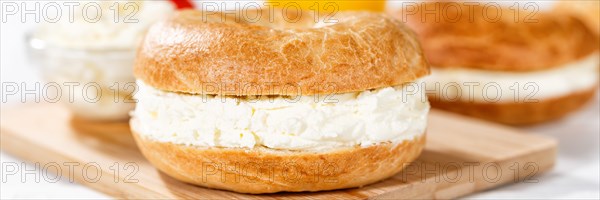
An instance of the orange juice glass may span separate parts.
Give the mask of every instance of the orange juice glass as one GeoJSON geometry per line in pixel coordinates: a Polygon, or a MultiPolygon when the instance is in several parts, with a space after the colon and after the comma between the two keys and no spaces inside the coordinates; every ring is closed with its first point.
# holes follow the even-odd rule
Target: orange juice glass
{"type": "Polygon", "coordinates": [[[295,6],[299,5],[302,9],[309,10],[316,10],[328,12],[347,10],[363,10],[380,12],[384,11],[386,2],[385,0],[267,0],[267,2],[274,3],[273,5],[280,7],[295,6]],[[274,4],[278,2],[278,5],[274,4]]]}

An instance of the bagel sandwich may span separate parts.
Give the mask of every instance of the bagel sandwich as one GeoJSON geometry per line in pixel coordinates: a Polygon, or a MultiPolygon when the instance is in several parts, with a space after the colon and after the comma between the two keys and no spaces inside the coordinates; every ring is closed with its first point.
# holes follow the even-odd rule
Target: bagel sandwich
{"type": "Polygon", "coordinates": [[[273,13],[261,10],[249,11],[251,16],[262,15],[259,19],[246,19],[221,13],[208,15],[196,10],[181,11],[150,28],[138,51],[134,71],[139,88],[136,94],[137,104],[130,121],[131,129],[138,146],[145,157],[157,168],[171,177],[195,185],[244,193],[262,193],[314,191],[359,187],[393,176],[418,157],[424,146],[429,105],[425,94],[415,86],[430,72],[415,35],[400,22],[384,14],[365,12],[338,12],[335,22],[321,21],[315,22],[310,12],[284,12],[276,9],[273,13]]]}
{"type": "Polygon", "coordinates": [[[489,7],[458,2],[431,2],[420,4],[418,9],[405,10],[395,14],[417,33],[425,54],[432,68],[432,75],[426,79],[426,88],[431,106],[510,125],[525,125],[539,123],[560,118],[581,107],[592,98],[598,87],[599,64],[598,39],[581,21],[571,16],[540,12],[532,13],[531,11],[489,7]],[[431,13],[435,8],[436,14],[424,14],[424,9],[431,13]]]}

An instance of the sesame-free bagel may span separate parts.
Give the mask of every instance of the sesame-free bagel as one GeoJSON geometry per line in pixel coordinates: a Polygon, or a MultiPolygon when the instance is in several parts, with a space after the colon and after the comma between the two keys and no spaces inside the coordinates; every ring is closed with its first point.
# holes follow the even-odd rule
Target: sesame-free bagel
{"type": "Polygon", "coordinates": [[[403,10],[395,14],[398,18],[416,31],[428,60],[432,66],[440,68],[465,68],[496,71],[529,72],[551,69],[586,57],[598,50],[598,40],[593,31],[586,27],[584,23],[572,16],[546,12],[535,12],[531,9],[527,10],[517,10],[509,8],[478,5],[461,2],[430,2],[418,4],[418,10],[403,10]],[[426,14],[425,10],[434,11],[438,14],[426,14]]]}
{"type": "Polygon", "coordinates": [[[412,31],[396,20],[384,14],[365,12],[339,12],[332,16],[317,16],[321,19],[315,23],[315,16],[310,12],[303,12],[276,9],[272,12],[258,10],[243,12],[238,16],[192,10],[178,12],[172,17],[153,26],[147,34],[138,51],[134,69],[135,76],[151,86],[166,91],[200,94],[234,95],[238,96],[255,95],[307,95],[355,92],[370,89],[394,86],[413,81],[429,73],[429,68],[421,52],[421,48],[412,31]]]}

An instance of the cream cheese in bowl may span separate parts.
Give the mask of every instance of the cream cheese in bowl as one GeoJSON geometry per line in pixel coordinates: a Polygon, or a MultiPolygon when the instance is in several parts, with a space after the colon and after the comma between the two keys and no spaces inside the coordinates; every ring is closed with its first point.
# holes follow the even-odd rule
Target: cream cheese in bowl
{"type": "Polygon", "coordinates": [[[64,15],[57,23],[44,22],[28,35],[27,41],[29,49],[29,55],[36,65],[40,66],[45,80],[61,87],[61,102],[65,104],[79,117],[91,120],[124,120],[128,118],[128,113],[134,108],[135,104],[132,97],[136,89],[135,81],[132,71],[136,48],[147,30],[153,23],[170,15],[175,11],[175,6],[168,1],[83,1],[74,6],[72,19],[64,15]],[[92,8],[100,8],[100,14],[92,8]]]}

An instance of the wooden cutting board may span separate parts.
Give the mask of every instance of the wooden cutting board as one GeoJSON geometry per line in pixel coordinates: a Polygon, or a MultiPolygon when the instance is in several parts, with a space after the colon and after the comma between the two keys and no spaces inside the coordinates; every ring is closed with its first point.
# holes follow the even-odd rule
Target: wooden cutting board
{"type": "MultiPolygon", "coordinates": [[[[382,199],[407,199],[454,198],[509,183],[537,181],[534,176],[552,168],[556,160],[557,142],[553,139],[537,135],[525,134],[514,129],[435,110],[431,111],[426,148],[420,158],[402,172],[387,180],[360,188],[324,192],[304,193],[281,193],[266,195],[249,195],[198,187],[177,181],[156,170],[152,165],[148,163],[137,149],[126,123],[88,123],[72,119],[70,113],[58,104],[30,104],[10,109],[3,109],[1,113],[1,148],[5,151],[33,163],[39,163],[42,170],[59,174],[59,179],[72,180],[118,198],[157,199],[190,198],[213,199],[237,198],[292,199],[365,199],[369,198],[382,199]]],[[[51,173],[41,178],[55,180],[57,176],[51,173]]]]}

